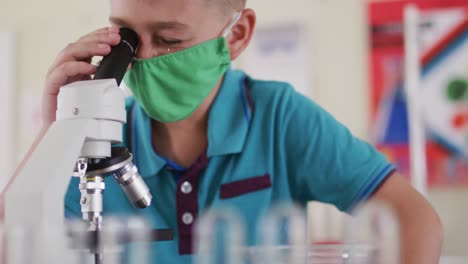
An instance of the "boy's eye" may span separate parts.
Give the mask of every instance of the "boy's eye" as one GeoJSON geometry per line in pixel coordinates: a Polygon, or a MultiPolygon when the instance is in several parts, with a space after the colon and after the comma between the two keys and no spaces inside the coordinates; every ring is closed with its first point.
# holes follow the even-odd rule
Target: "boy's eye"
{"type": "Polygon", "coordinates": [[[160,40],[161,44],[165,45],[174,46],[180,45],[182,42],[182,40],[174,39],[167,39],[161,38],[160,40]]]}

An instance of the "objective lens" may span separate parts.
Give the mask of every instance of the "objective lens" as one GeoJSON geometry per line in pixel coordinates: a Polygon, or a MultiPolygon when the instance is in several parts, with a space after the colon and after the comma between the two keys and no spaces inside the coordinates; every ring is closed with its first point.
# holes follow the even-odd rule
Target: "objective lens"
{"type": "Polygon", "coordinates": [[[126,147],[112,147],[112,158],[97,160],[92,160],[88,166],[87,176],[101,175],[104,177],[113,176],[119,184],[127,197],[136,208],[146,208],[151,204],[152,196],[149,189],[143,179],[138,172],[137,168],[132,161],[133,157],[126,147]]]}
{"type": "Polygon", "coordinates": [[[151,204],[152,196],[146,184],[143,180],[134,164],[131,162],[114,174],[114,176],[128,198],[136,208],[146,208],[151,204]]]}

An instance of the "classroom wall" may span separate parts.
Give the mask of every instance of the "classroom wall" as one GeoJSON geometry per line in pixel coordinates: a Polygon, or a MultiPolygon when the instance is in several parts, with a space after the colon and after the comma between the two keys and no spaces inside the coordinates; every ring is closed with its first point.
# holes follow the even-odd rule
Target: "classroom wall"
{"type": "MultiPolygon", "coordinates": [[[[251,0],[249,6],[257,10],[259,24],[286,22],[300,22],[307,26],[312,44],[310,50],[310,59],[313,71],[312,93],[315,100],[329,111],[340,121],[349,127],[353,133],[362,138],[367,138],[368,110],[368,94],[366,52],[367,47],[364,2],[360,0],[295,0],[291,1],[277,0],[251,0]]],[[[0,11],[0,31],[14,32],[17,40],[15,75],[16,122],[13,127],[16,137],[17,162],[23,157],[32,141],[38,124],[22,114],[25,110],[34,111],[34,105],[38,106],[47,69],[61,49],[81,36],[94,29],[107,25],[108,1],[94,1],[88,0],[74,1],[52,0],[34,1],[17,0],[13,1],[2,1],[0,11]]],[[[452,255],[462,255],[468,252],[465,248],[468,233],[462,224],[468,220],[468,212],[461,201],[466,201],[468,197],[468,190],[463,189],[451,190],[431,190],[429,198],[442,217],[445,226],[446,238],[444,253],[452,255]]],[[[339,233],[340,217],[333,208],[315,206],[311,211],[311,220],[318,216],[329,215],[331,220],[324,221],[320,216],[315,222],[322,221],[327,233],[335,234],[339,233]]]]}
{"type": "Polygon", "coordinates": [[[32,141],[39,123],[31,118],[32,113],[36,118],[39,114],[30,112],[37,111],[40,105],[40,99],[46,74],[48,69],[61,49],[81,36],[96,28],[106,26],[108,11],[108,1],[93,1],[89,0],[75,1],[46,0],[41,1],[14,0],[16,1],[1,1],[0,8],[0,31],[9,31],[15,34],[17,46],[15,57],[15,75],[16,123],[14,127],[17,135],[17,160],[23,157],[32,141]],[[29,116],[24,115],[25,110],[29,116]]]}

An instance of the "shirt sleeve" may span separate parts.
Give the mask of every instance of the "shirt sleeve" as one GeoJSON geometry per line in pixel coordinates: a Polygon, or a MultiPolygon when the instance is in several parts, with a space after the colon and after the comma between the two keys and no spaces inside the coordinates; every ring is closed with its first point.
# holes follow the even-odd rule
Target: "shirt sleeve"
{"type": "Polygon", "coordinates": [[[286,142],[285,146],[288,162],[288,171],[295,187],[294,193],[298,200],[303,203],[314,200],[335,205],[341,211],[349,211],[360,202],[367,199],[394,169],[384,156],[372,146],[366,142],[352,135],[348,129],[336,120],[322,108],[307,98],[298,93],[291,88],[291,92],[285,104],[284,114],[286,142]]]}

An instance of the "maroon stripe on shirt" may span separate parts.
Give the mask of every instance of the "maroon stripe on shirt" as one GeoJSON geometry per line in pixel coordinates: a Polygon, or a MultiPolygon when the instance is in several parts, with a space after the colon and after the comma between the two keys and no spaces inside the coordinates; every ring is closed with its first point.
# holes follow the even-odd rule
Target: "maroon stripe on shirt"
{"type": "Polygon", "coordinates": [[[251,109],[252,116],[253,116],[254,108],[254,104],[252,98],[250,89],[249,88],[248,81],[246,78],[245,82],[245,86],[247,97],[248,102],[251,109]]]}
{"type": "Polygon", "coordinates": [[[266,175],[250,178],[229,183],[223,184],[221,185],[220,196],[221,199],[225,199],[235,197],[244,194],[268,188],[272,186],[271,180],[269,174],[266,175]]]}
{"type": "MultiPolygon", "coordinates": [[[[176,196],[177,218],[177,222],[179,233],[179,254],[184,255],[193,253],[194,232],[193,228],[198,216],[198,183],[201,172],[208,166],[208,159],[205,151],[199,158],[192,167],[189,168],[182,176],[177,185],[176,196]],[[183,222],[182,218],[185,213],[190,213],[193,217],[192,223],[188,225],[183,222]],[[186,182],[190,183],[192,187],[192,191],[190,193],[186,194],[182,192],[182,185],[186,182]]],[[[245,86],[248,102],[253,116],[254,106],[247,79],[245,79],[245,86]]]]}
{"type": "Polygon", "coordinates": [[[177,218],[177,222],[179,234],[179,255],[193,254],[194,224],[198,217],[198,185],[201,172],[208,166],[208,159],[205,151],[192,166],[183,174],[181,179],[177,182],[176,196],[177,218]],[[190,192],[184,193],[181,186],[185,183],[189,183],[192,187],[190,192]],[[183,218],[184,214],[191,214],[193,220],[189,223],[184,223],[183,218]]]}

